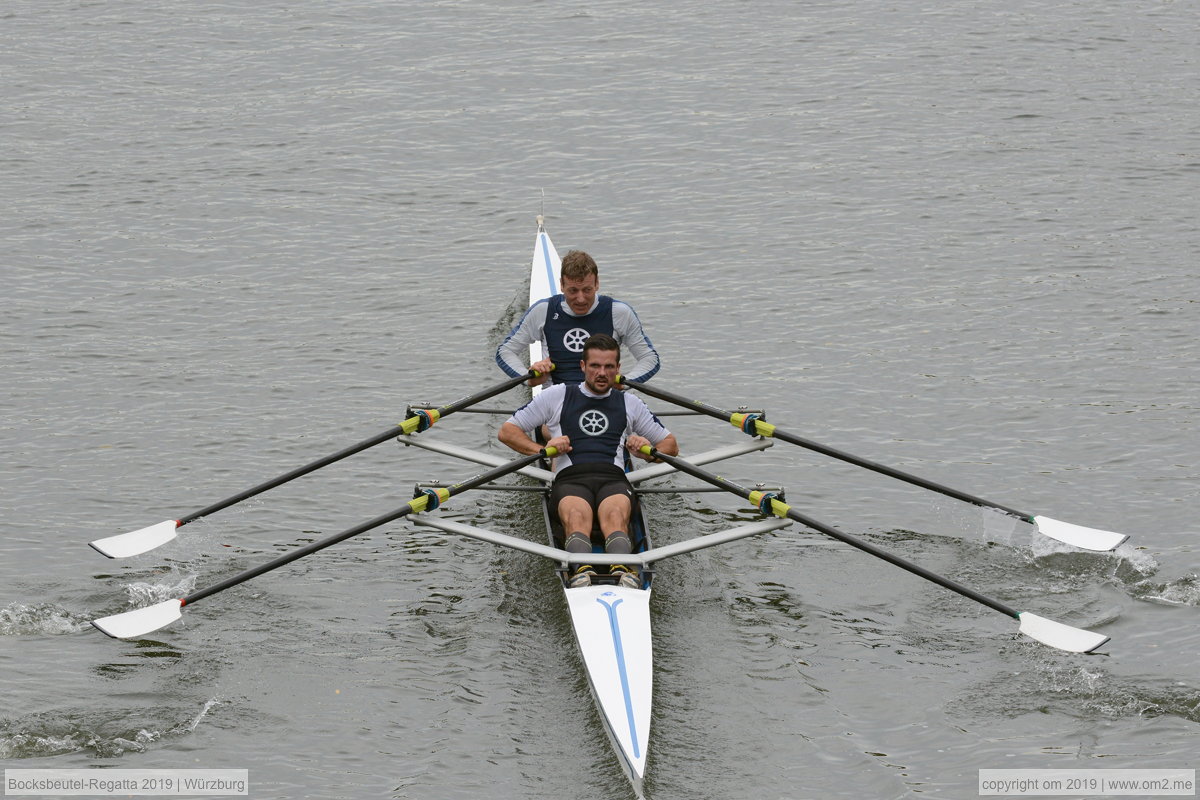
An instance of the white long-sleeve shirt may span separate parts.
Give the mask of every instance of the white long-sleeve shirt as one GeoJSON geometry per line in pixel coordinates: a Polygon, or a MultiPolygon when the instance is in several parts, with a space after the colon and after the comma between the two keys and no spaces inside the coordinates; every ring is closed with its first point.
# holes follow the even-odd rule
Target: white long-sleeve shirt
{"type": "MultiPolygon", "coordinates": [[[[659,356],[645,332],[635,311],[626,303],[614,299],[612,303],[613,337],[627,350],[634,360],[633,364],[622,370],[625,379],[633,383],[641,383],[653,376],[661,366],[659,356]]],[[[496,354],[497,365],[509,376],[516,377],[528,371],[529,345],[539,341],[545,344],[544,329],[549,299],[543,299],[532,305],[498,348],[496,354]]],[[[570,316],[580,316],[571,312],[564,302],[561,309],[570,316]]]]}

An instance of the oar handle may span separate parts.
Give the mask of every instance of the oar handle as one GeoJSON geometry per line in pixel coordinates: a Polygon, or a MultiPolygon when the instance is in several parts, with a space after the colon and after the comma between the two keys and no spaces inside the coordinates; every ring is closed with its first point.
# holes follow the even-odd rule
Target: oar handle
{"type": "MultiPolygon", "coordinates": [[[[790,518],[819,532],[850,545],[968,598],[980,603],[1015,619],[1019,619],[1019,612],[1006,605],[865,541],[823,523],[796,511],[779,499],[770,497],[771,513],[777,516],[790,518]]],[[[645,454],[662,460],[679,470],[740,496],[758,505],[764,498],[765,493],[747,489],[727,479],[708,472],[682,459],[662,453],[648,445],[639,449],[645,454]]]]}
{"type": "MultiPolygon", "coordinates": [[[[426,510],[431,501],[431,496],[423,494],[398,509],[292,551],[270,561],[242,572],[216,584],[194,592],[181,600],[181,605],[187,605],[273,570],[354,536],[412,513],[426,510]]],[[[435,493],[440,504],[451,497],[527,466],[542,458],[552,457],[558,454],[557,448],[547,447],[534,454],[518,458],[446,488],[437,489],[435,493]]]]}

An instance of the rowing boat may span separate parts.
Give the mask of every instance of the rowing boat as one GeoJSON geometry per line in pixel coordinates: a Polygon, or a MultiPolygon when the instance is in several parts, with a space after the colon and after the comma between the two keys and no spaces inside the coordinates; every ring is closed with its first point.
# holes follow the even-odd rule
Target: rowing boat
{"type": "MultiPolygon", "coordinates": [[[[592,586],[571,588],[568,583],[572,569],[570,561],[560,559],[556,568],[587,679],[604,727],[621,766],[640,797],[646,768],[653,687],[653,663],[649,606],[653,570],[643,569],[641,588],[618,587],[615,577],[600,574],[592,586]]],[[[529,306],[559,293],[560,259],[540,217],[529,277],[529,306]]],[[[562,549],[565,536],[557,514],[549,505],[551,481],[542,476],[541,506],[548,547],[562,549]]],[[[629,533],[635,553],[643,553],[651,547],[637,492],[629,533]]],[[[547,354],[543,341],[530,344],[530,363],[536,363],[547,354]]],[[[603,554],[603,539],[597,527],[593,532],[593,549],[596,554],[603,554]]]]}
{"type": "MultiPolygon", "coordinates": [[[[643,485],[647,480],[672,474],[675,470],[663,464],[639,469],[629,475],[636,495],[630,533],[634,555],[605,555],[600,530],[593,530],[593,554],[568,554],[562,549],[564,536],[557,514],[548,504],[553,474],[545,463],[540,470],[526,472],[541,482],[541,504],[548,549],[539,551],[523,545],[502,534],[433,517],[412,518],[412,522],[541,554],[556,561],[556,576],[561,585],[584,670],[602,723],[621,766],[638,796],[642,795],[648,750],[653,692],[653,655],[650,615],[650,598],[656,560],[718,543],[712,538],[704,537],[668,551],[653,550],[642,510],[643,485]],[[620,587],[613,576],[599,574],[592,586],[572,588],[567,584],[573,567],[585,562],[597,566],[615,563],[640,566],[642,585],[638,588],[620,587]]],[[[557,293],[560,260],[540,218],[530,273],[530,305],[557,293]]],[[[405,438],[404,443],[495,466],[500,461],[483,453],[436,444],[429,440],[405,438]]],[[[693,456],[693,463],[707,463],[766,448],[771,441],[755,440],[693,456]]],[[[736,529],[734,539],[772,530],[790,523],[776,520],[736,529]]],[[[530,346],[531,364],[543,357],[543,344],[537,341],[530,346]]]]}
{"type": "MultiPolygon", "coordinates": [[[[649,607],[656,565],[669,558],[784,528],[798,522],[1020,621],[1020,632],[1041,643],[1073,653],[1090,653],[1108,641],[1108,637],[1015,609],[797,511],[784,503],[781,490],[747,489],[700,467],[771,447],[778,438],[1024,520],[1046,535],[1089,550],[1112,550],[1125,540],[1124,535],[1065,523],[1007,508],[777,430],[759,413],[729,412],[655,388],[633,385],[634,389],[683,407],[689,412],[725,418],[750,436],[739,443],[689,455],[686,460],[645,447],[642,452],[660,461],[628,472],[636,499],[631,532],[635,553],[608,556],[594,534],[594,553],[567,553],[562,547],[562,533],[549,503],[553,448],[510,460],[490,452],[451,445],[421,434],[449,414],[470,409],[481,401],[542,375],[532,368],[527,373],[442,407],[412,407],[400,426],[177,519],[90,542],[93,549],[113,559],[144,553],[177,537],[176,528],[392,438],[412,446],[490,467],[484,472],[448,486],[438,483],[419,485],[415,498],[396,510],[304,546],[183,597],[93,620],[94,627],[115,638],[140,638],[179,619],[187,606],[351,537],[399,519],[550,559],[561,586],[584,670],[601,719],[619,763],[639,797],[644,796],[653,689],[653,656],[649,607]],[[704,491],[673,485],[665,489],[644,484],[674,475],[689,475],[751,501],[764,516],[761,520],[663,546],[651,547],[640,500],[650,491],[704,491]],[[546,544],[428,514],[462,492],[477,488],[540,491],[546,544]],[[638,588],[622,587],[604,580],[590,587],[570,588],[567,578],[574,567],[586,563],[599,567],[619,563],[638,569],[643,581],[638,588]],[[500,485],[495,480],[516,473],[532,480],[534,484],[500,485]]],[[[530,273],[530,304],[557,292],[559,260],[540,217],[530,273]]],[[[530,348],[531,364],[543,358],[540,342],[530,348]]]]}
{"type": "MultiPolygon", "coordinates": [[[[647,757],[653,686],[653,663],[649,605],[653,570],[643,570],[641,588],[620,587],[612,576],[599,575],[592,586],[569,588],[570,566],[561,561],[557,570],[588,681],[602,721],[621,766],[637,792],[641,794],[647,757]]],[[[540,219],[531,273],[530,305],[558,293],[561,262],[540,219]]],[[[557,514],[551,507],[548,483],[540,496],[548,545],[562,549],[565,535],[557,514]]],[[[629,533],[634,553],[644,553],[651,545],[641,509],[640,496],[636,491],[629,533]]],[[[603,537],[598,528],[592,532],[594,553],[604,553],[603,537]]],[[[531,357],[544,346],[539,342],[531,344],[531,357]]]]}
{"type": "MultiPolygon", "coordinates": [[[[603,724],[623,770],[640,796],[647,758],[653,686],[653,663],[649,603],[653,572],[644,570],[641,589],[617,586],[614,578],[599,575],[594,586],[569,588],[570,564],[560,562],[557,570],[587,678],[603,724]]],[[[559,293],[561,261],[540,218],[530,275],[530,305],[559,293]]],[[[548,546],[562,549],[565,536],[556,511],[550,507],[549,483],[540,495],[548,546]]],[[[649,539],[637,492],[629,532],[634,552],[641,553],[649,548],[649,539]]],[[[544,357],[544,342],[530,344],[532,364],[544,357]]],[[[603,553],[603,537],[598,530],[593,532],[594,552],[603,553]]]]}

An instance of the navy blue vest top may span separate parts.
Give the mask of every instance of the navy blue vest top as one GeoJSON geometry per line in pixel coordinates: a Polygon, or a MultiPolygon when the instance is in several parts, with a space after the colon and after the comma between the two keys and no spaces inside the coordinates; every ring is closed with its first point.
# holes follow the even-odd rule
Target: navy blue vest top
{"type": "Polygon", "coordinates": [[[550,358],[556,367],[550,376],[554,383],[581,383],[584,378],[580,365],[584,341],[592,334],[601,333],[613,336],[612,297],[601,295],[596,307],[589,313],[581,317],[571,316],[563,310],[565,305],[564,295],[559,294],[549,298],[543,332],[548,345],[550,358]]]}
{"type": "Polygon", "coordinates": [[[571,450],[569,455],[573,464],[594,463],[605,463],[614,464],[627,424],[627,415],[623,393],[614,389],[605,398],[594,398],[584,394],[577,384],[567,387],[560,416],[562,432],[570,438],[571,450]]]}

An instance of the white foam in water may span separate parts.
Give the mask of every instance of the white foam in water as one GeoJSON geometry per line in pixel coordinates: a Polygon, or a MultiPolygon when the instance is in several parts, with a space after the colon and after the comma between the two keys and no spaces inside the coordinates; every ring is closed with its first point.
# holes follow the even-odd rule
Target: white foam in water
{"type": "Polygon", "coordinates": [[[172,733],[189,733],[194,731],[212,708],[220,702],[217,697],[213,697],[206,702],[196,716],[188,723],[178,726],[172,730],[172,733]]]}
{"type": "MultiPolygon", "coordinates": [[[[986,541],[1008,546],[1015,546],[1016,532],[1019,526],[1025,527],[1021,521],[1008,514],[1001,513],[991,509],[980,507],[980,512],[983,522],[986,541]]],[[[1019,541],[1019,546],[1024,546],[1024,540],[1019,541]]]]}
{"type": "Polygon", "coordinates": [[[140,607],[182,597],[190,593],[194,588],[196,581],[196,575],[182,576],[178,581],[172,584],[139,582],[129,584],[125,587],[131,606],[140,607]]]}
{"type": "MultiPolygon", "coordinates": [[[[1166,605],[1200,607],[1200,576],[1190,575],[1149,589],[1140,595],[1140,599],[1166,605]]],[[[1147,584],[1150,582],[1141,582],[1147,584]]]]}
{"type": "Polygon", "coordinates": [[[16,603],[0,609],[0,636],[76,633],[87,628],[87,620],[78,618],[65,609],[52,604],[36,604],[32,605],[16,603]]]}

